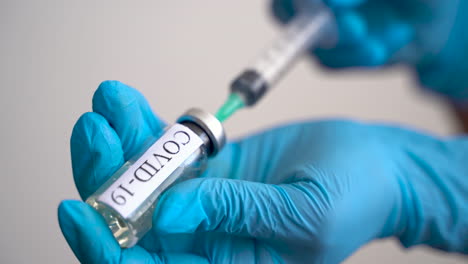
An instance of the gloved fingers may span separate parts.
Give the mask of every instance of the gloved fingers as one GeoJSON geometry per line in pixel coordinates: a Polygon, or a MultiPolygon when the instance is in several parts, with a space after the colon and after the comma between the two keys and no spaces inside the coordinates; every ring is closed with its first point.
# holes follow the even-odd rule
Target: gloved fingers
{"type": "Polygon", "coordinates": [[[196,179],[183,182],[168,190],[162,197],[156,208],[153,218],[153,227],[156,234],[179,233],[187,233],[213,231],[262,239],[279,239],[301,241],[310,240],[311,234],[315,229],[312,225],[320,220],[308,216],[313,215],[313,204],[306,202],[307,196],[298,189],[291,185],[276,185],[228,179],[210,178],[196,179]],[[311,214],[305,214],[306,210],[311,214]]]}
{"type": "Polygon", "coordinates": [[[85,200],[101,186],[117,169],[121,167],[124,162],[123,152],[121,143],[119,137],[109,124],[105,118],[96,113],[84,113],[74,126],[70,142],[72,166],[75,183],[82,199],[85,200]]]}
{"type": "Polygon", "coordinates": [[[371,1],[352,11],[337,11],[335,12],[339,34],[339,41],[336,47],[329,49],[318,49],[314,51],[321,63],[330,68],[344,68],[357,66],[362,67],[372,67],[386,64],[394,55],[412,41],[413,35],[413,30],[412,26],[398,15],[388,3],[371,1]]]}
{"type": "Polygon", "coordinates": [[[368,39],[359,45],[357,44],[350,47],[339,47],[331,49],[319,49],[315,50],[315,54],[318,58],[321,64],[327,67],[335,69],[337,68],[362,67],[370,67],[383,65],[388,61],[389,55],[384,44],[378,40],[374,39],[368,39]]]}
{"type": "Polygon", "coordinates": [[[397,51],[409,43],[413,40],[414,32],[413,27],[408,19],[402,16],[400,11],[396,5],[388,1],[371,1],[359,7],[357,11],[363,18],[366,21],[369,38],[378,40],[384,44],[389,54],[392,55],[397,51]]]}
{"type": "MultiPolygon", "coordinates": [[[[328,0],[324,3],[332,8],[336,23],[338,41],[334,47],[323,49],[315,49],[311,52],[316,54],[322,64],[331,68],[366,67],[373,67],[386,64],[394,55],[412,40],[413,34],[413,30],[409,22],[401,18],[398,12],[394,11],[394,4],[381,1],[351,0],[328,0]]],[[[286,23],[290,21],[299,11],[297,6],[294,0],[275,0],[272,4],[272,12],[281,22],[286,23]]]]}
{"type": "Polygon", "coordinates": [[[368,26],[363,16],[354,10],[352,9],[340,9],[334,11],[334,17],[336,25],[337,35],[337,42],[335,47],[346,46],[361,44],[363,39],[367,38],[368,32],[368,26]]]}
{"type": "Polygon", "coordinates": [[[115,129],[120,138],[124,152],[125,160],[127,160],[140,151],[143,146],[151,136],[155,136],[159,134],[165,126],[164,122],[157,117],[153,112],[150,106],[142,94],[135,89],[120,82],[116,81],[104,81],[98,88],[93,97],[93,111],[100,114],[106,118],[111,126],[115,129]]]}
{"type": "Polygon", "coordinates": [[[162,263],[188,263],[205,264],[209,262],[205,258],[191,254],[157,254],[149,252],[138,246],[127,249],[121,249],[105,222],[99,214],[87,204],[77,201],[63,201],[58,208],[58,216],[60,227],[69,245],[74,253],[81,263],[153,263],[157,264],[162,263]]]}

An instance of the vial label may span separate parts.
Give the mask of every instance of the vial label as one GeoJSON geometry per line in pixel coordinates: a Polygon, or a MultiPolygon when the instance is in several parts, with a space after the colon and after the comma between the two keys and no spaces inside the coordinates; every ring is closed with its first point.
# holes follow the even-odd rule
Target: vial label
{"type": "Polygon", "coordinates": [[[204,143],[192,130],[180,124],[175,124],[160,138],[134,163],[105,191],[99,196],[97,200],[110,206],[125,218],[132,214],[152,193],[159,186],[188,158],[204,143]]]}

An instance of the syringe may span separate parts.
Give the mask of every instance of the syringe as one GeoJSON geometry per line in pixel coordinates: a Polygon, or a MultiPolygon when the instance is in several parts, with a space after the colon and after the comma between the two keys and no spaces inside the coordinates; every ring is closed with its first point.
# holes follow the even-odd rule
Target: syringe
{"type": "Polygon", "coordinates": [[[230,95],[224,104],[219,110],[216,115],[219,120],[223,121],[230,117],[236,111],[246,106],[251,106],[257,103],[285,74],[299,57],[308,50],[325,42],[333,39],[334,23],[333,15],[328,8],[317,4],[298,15],[293,21],[289,23],[283,36],[276,41],[257,59],[253,65],[249,67],[236,78],[235,78],[230,87],[230,95]]]}

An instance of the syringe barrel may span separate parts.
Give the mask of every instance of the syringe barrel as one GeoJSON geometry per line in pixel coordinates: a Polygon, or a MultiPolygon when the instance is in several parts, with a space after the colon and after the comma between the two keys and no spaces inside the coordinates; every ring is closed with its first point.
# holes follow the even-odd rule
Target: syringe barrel
{"type": "Polygon", "coordinates": [[[297,57],[304,53],[308,49],[317,45],[323,40],[324,33],[328,32],[327,26],[331,24],[332,19],[331,14],[327,9],[322,8],[311,14],[303,14],[297,17],[288,27],[282,37],[281,37],[256,60],[252,68],[262,76],[268,84],[273,85],[281,78],[287,69],[296,61],[297,57]]]}
{"type": "Polygon", "coordinates": [[[327,8],[322,5],[316,5],[314,9],[310,8],[297,16],[293,21],[289,23],[283,35],[276,41],[249,67],[239,77],[235,79],[231,86],[231,91],[239,94],[244,97],[246,105],[253,105],[284,75],[299,56],[309,49],[320,44],[323,40],[332,34],[334,20],[332,14],[327,8]]]}

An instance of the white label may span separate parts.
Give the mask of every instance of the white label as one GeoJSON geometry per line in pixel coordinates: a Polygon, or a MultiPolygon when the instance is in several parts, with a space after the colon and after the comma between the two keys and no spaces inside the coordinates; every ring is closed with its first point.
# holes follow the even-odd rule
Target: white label
{"type": "Polygon", "coordinates": [[[113,208],[125,218],[132,214],[152,193],[159,186],[189,157],[204,143],[193,131],[182,125],[176,123],[160,138],[105,191],[99,196],[98,201],[105,203],[113,208]]]}

